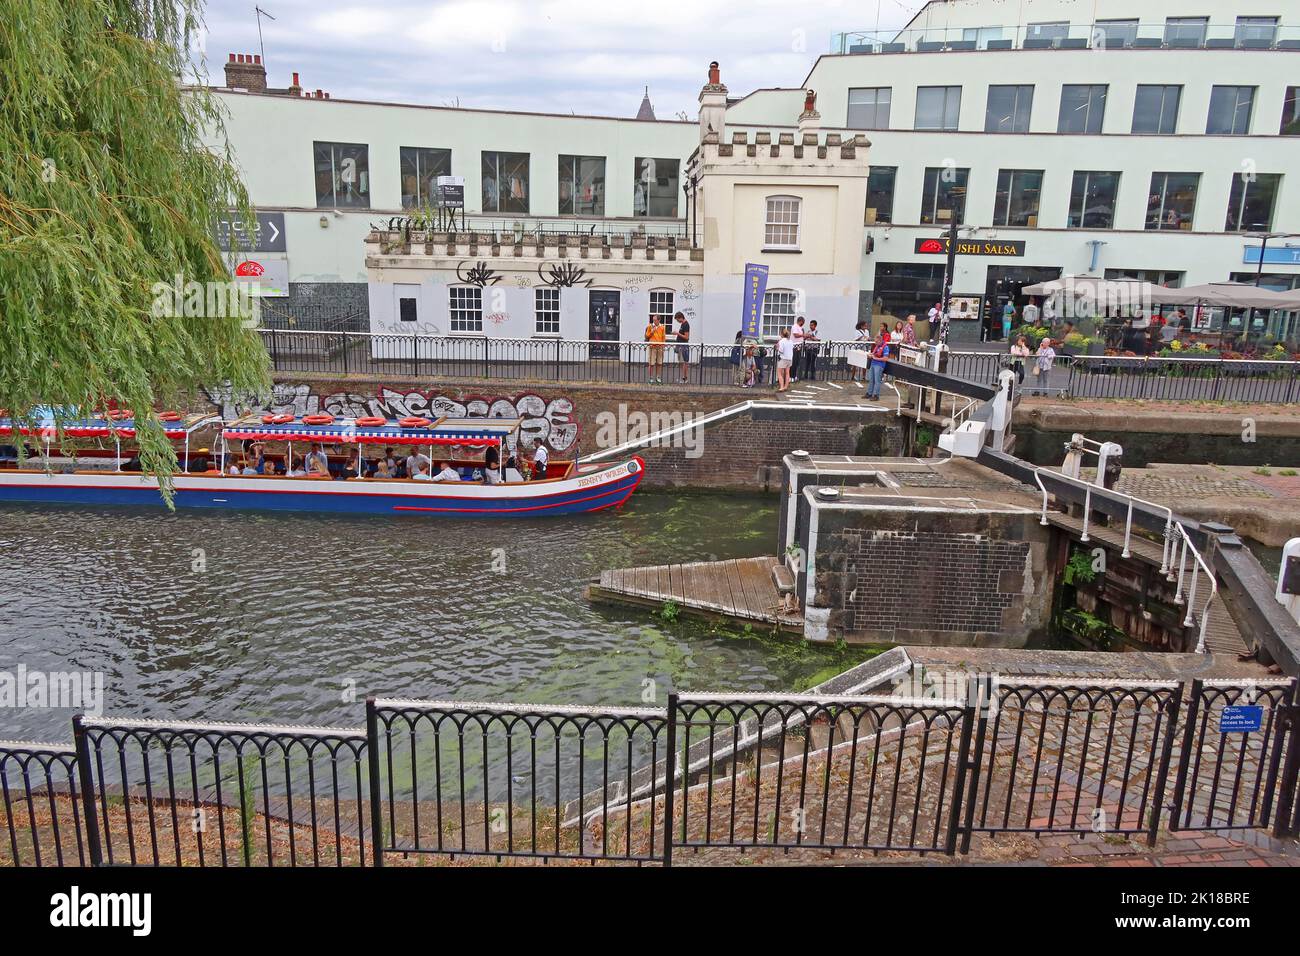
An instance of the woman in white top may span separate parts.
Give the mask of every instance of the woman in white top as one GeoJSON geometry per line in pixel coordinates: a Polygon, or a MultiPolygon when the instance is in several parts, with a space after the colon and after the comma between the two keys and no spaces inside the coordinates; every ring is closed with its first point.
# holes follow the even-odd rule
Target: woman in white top
{"type": "Polygon", "coordinates": [[[1011,347],[1010,352],[1012,359],[1012,368],[1016,372],[1019,384],[1023,384],[1025,375],[1025,362],[1029,357],[1030,353],[1025,336],[1019,336],[1011,347]]]}
{"type": "Polygon", "coordinates": [[[787,327],[783,329],[777,344],[777,351],[778,361],[777,366],[778,392],[789,390],[791,375],[790,370],[792,366],[794,353],[794,347],[791,337],[791,329],[787,327]]]}
{"type": "Polygon", "coordinates": [[[802,353],[806,337],[805,320],[803,316],[798,316],[790,330],[790,338],[793,350],[790,377],[791,381],[797,381],[799,368],[802,361],[802,353]]]}

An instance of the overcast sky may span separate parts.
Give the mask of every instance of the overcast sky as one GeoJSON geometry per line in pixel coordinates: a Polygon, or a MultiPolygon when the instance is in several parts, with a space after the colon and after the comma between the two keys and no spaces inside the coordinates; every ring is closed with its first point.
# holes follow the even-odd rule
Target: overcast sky
{"type": "Polygon", "coordinates": [[[222,83],[222,65],[230,52],[259,53],[255,1],[277,19],[261,21],[270,86],[285,87],[296,70],[305,88],[327,90],[333,97],[550,112],[634,116],[647,85],[658,118],[671,118],[681,111],[693,120],[710,59],[717,59],[732,97],[760,87],[799,87],[817,56],[828,51],[834,32],[902,26],[923,0],[878,0],[850,0],[457,0],[387,0],[350,3],[345,0],[207,0],[206,64],[212,81],[222,83]]]}

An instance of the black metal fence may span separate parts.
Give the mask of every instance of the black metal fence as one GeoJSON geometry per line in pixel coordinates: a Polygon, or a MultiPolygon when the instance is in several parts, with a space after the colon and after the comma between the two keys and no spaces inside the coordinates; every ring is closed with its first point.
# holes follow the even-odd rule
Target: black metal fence
{"type": "Polygon", "coordinates": [[[399,700],[368,700],[364,729],[75,718],[74,746],[0,742],[0,790],[4,813],[0,865],[346,866],[416,865],[454,857],[669,865],[683,851],[707,860],[806,850],[965,854],[978,833],[1098,832],[1156,839],[1158,830],[1270,829],[1278,838],[1300,833],[1296,794],[1300,749],[1295,682],[1069,683],[980,677],[959,696],[671,695],[665,708],[594,708],[399,700]],[[1243,712],[1259,728],[1241,728],[1243,712]]]}
{"type": "MultiPolygon", "coordinates": [[[[398,375],[416,378],[464,378],[632,384],[653,383],[740,387],[745,380],[742,347],[725,344],[654,345],[640,342],[477,336],[308,331],[264,327],[260,331],[276,371],[398,375]]],[[[1126,398],[1284,403],[1300,401],[1300,362],[1288,361],[1060,356],[1049,373],[1026,379],[1027,387],[1043,393],[1082,398],[1126,398]]],[[[848,359],[857,343],[828,341],[820,343],[816,353],[800,353],[795,372],[805,385],[819,381],[844,382],[862,374],[848,359]]],[[[1001,370],[1010,367],[1010,357],[1002,352],[949,351],[945,359],[947,373],[981,383],[995,383],[1001,370]]],[[[775,352],[770,343],[757,347],[755,386],[775,388],[775,352]]]]}

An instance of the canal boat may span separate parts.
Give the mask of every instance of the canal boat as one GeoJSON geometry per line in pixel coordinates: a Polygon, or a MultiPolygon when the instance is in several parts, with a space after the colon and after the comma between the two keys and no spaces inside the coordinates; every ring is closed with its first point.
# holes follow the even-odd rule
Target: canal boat
{"type": "MultiPolygon", "coordinates": [[[[519,445],[522,421],[515,419],[338,418],[324,413],[313,415],[249,415],[227,423],[210,416],[181,416],[163,422],[168,437],[177,443],[181,472],[172,477],[175,507],[473,517],[534,517],[594,512],[618,506],[629,498],[642,480],[645,462],[637,455],[608,465],[552,460],[527,480],[506,481],[505,460],[519,445]],[[370,477],[367,450],[427,456],[473,478],[447,481],[370,477]],[[266,459],[284,466],[285,474],[247,474],[238,464],[252,444],[260,442],[266,459]],[[332,476],[296,474],[295,465],[306,451],[304,444],[326,456],[332,476]],[[197,448],[192,438],[205,429],[219,431],[216,451],[197,448]],[[483,479],[487,449],[496,449],[500,471],[495,482],[483,479]]],[[[78,438],[96,438],[114,444],[98,468],[88,468],[81,452],[58,469],[51,454],[58,439],[51,419],[31,429],[0,418],[0,443],[37,439],[47,452],[0,469],[0,501],[105,505],[162,505],[157,478],[127,469],[138,466],[129,456],[136,423],[129,414],[115,413],[64,423],[64,434],[78,438]]]]}

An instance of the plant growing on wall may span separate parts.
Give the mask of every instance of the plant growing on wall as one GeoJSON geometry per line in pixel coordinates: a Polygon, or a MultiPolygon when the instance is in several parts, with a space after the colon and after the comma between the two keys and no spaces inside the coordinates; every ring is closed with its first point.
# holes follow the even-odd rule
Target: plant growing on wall
{"type": "Polygon", "coordinates": [[[1097,577],[1097,572],[1094,568],[1094,559],[1092,554],[1082,549],[1074,548],[1062,574],[1066,584],[1083,583],[1091,583],[1097,577]]]}

